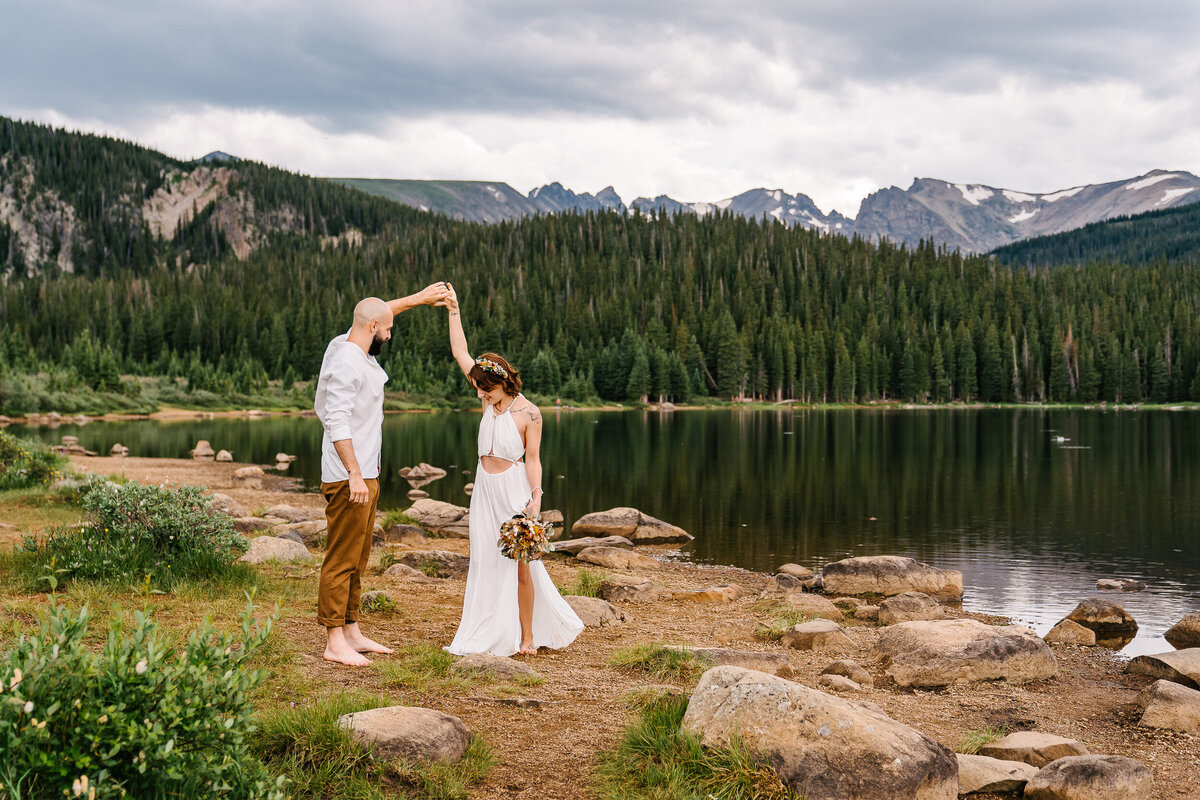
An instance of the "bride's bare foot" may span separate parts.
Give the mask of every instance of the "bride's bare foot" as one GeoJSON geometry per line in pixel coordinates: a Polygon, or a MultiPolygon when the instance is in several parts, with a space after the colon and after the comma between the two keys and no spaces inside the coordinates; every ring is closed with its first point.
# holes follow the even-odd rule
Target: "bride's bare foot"
{"type": "Polygon", "coordinates": [[[327,646],[324,652],[325,660],[350,666],[368,666],[371,662],[356,650],[349,641],[343,628],[327,628],[327,646]]]}
{"type": "Polygon", "coordinates": [[[362,653],[366,652],[384,654],[391,654],[395,651],[363,635],[356,623],[345,626],[345,638],[350,647],[358,653],[362,653]]]}
{"type": "Polygon", "coordinates": [[[531,642],[522,642],[519,652],[526,655],[536,655],[538,648],[531,642]]]}

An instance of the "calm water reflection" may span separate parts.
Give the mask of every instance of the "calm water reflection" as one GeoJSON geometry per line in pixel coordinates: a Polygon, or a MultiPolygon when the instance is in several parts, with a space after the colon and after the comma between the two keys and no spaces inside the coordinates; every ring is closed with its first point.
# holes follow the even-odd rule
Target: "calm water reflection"
{"type": "MultiPolygon", "coordinates": [[[[546,506],[561,508],[569,520],[589,511],[630,504],[683,527],[698,537],[681,555],[693,561],[768,570],[790,560],[814,567],[850,555],[899,553],[964,572],[967,608],[1010,616],[1045,631],[1094,589],[1098,577],[1140,577],[1152,587],[1145,593],[1111,595],[1139,619],[1141,634],[1124,652],[1131,654],[1169,649],[1161,634],[1187,611],[1200,610],[1200,559],[1193,541],[1200,526],[1200,416],[1195,413],[1016,410],[777,410],[548,414],[544,446],[546,506]]],[[[200,437],[234,452],[236,460],[268,464],[279,450],[299,456],[291,471],[311,486],[319,481],[320,424],[312,418],[106,423],[13,431],[52,441],[71,433],[90,448],[104,452],[118,440],[135,455],[183,457],[200,437]]],[[[449,469],[449,477],[424,487],[434,498],[466,505],[463,487],[472,477],[477,413],[391,415],[386,419],[382,508],[403,507],[408,487],[396,469],[423,461],[449,469]]]]}

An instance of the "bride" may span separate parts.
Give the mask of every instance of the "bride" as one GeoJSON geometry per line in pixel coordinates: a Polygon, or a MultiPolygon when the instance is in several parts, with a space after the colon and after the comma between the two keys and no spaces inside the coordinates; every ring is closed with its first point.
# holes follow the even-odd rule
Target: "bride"
{"type": "Polygon", "coordinates": [[[453,356],[484,404],[478,439],[479,462],[471,499],[469,522],[470,556],[462,618],[455,637],[446,650],[454,654],[485,653],[501,656],[536,652],[539,647],[561,648],[571,643],[583,629],[582,621],[560,595],[541,561],[525,563],[502,557],[498,544],[501,525],[515,515],[534,516],[540,512],[542,496],[542,469],[539,453],[543,422],[538,408],[521,394],[520,375],[502,357],[488,353],[475,360],[470,356],[454,289],[447,283],[450,339],[453,356]]]}

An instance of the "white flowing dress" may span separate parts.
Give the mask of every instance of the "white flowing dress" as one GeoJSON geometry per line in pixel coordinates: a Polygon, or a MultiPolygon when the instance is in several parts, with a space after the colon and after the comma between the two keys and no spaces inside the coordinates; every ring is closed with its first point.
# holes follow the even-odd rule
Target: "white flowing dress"
{"type": "MultiPolygon", "coordinates": [[[[479,653],[508,656],[520,651],[521,635],[517,593],[517,562],[500,555],[498,543],[500,525],[523,510],[531,498],[531,489],[523,461],[524,446],[511,414],[510,409],[498,414],[490,407],[484,410],[478,435],[478,454],[494,456],[511,462],[509,469],[497,474],[489,473],[479,462],[471,498],[469,522],[470,560],[461,621],[452,643],[445,649],[456,655],[479,653]]],[[[533,642],[536,647],[562,648],[571,643],[584,628],[578,616],[562,597],[540,561],[531,561],[529,567],[534,587],[533,642]]]]}

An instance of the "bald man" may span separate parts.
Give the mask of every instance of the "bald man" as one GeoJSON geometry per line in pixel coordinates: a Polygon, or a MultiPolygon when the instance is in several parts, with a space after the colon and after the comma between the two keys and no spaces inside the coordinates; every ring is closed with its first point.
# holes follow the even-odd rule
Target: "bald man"
{"type": "Polygon", "coordinates": [[[373,297],[360,301],[355,308],[351,330],[331,341],[324,355],[313,406],[323,426],[321,491],[327,502],[327,545],[318,588],[318,618],[327,631],[326,660],[359,667],[370,663],[363,653],[388,653],[392,650],[364,636],[358,625],[361,579],[368,562],[379,491],[384,390],[388,377],[375,358],[390,339],[395,315],[420,305],[443,305],[449,291],[443,283],[432,285],[414,295],[387,302],[373,297]]]}

